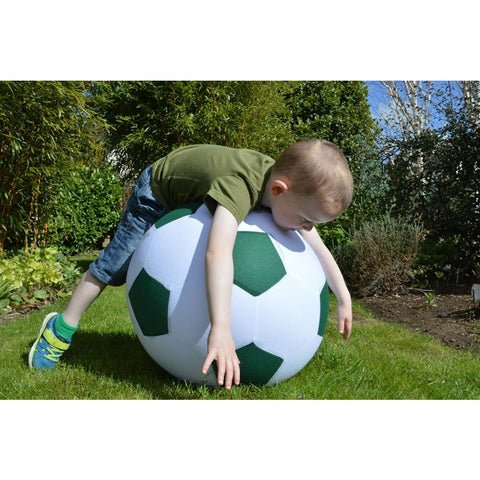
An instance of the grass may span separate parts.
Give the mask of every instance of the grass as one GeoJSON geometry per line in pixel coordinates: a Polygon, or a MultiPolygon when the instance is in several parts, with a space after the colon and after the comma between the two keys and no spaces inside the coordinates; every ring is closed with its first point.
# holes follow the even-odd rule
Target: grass
{"type": "Polygon", "coordinates": [[[346,342],[335,330],[335,298],[331,299],[329,324],[321,347],[307,366],[292,378],[275,386],[265,387],[241,385],[230,390],[188,384],[173,378],[155,364],[145,352],[136,337],[127,312],[124,288],[108,288],[85,315],[71,348],[54,371],[30,371],[27,364],[28,352],[44,316],[48,311],[62,311],[68,299],[62,299],[44,311],[32,313],[23,319],[0,325],[0,399],[208,399],[212,400],[227,399],[433,399],[480,399],[480,359],[468,352],[459,352],[430,337],[410,332],[406,328],[378,321],[356,304],[354,316],[357,320],[351,338],[346,342]]]}

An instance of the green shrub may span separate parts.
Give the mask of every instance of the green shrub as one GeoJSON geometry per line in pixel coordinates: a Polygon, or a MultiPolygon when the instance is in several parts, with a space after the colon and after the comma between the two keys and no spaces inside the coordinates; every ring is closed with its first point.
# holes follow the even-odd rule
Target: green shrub
{"type": "Polygon", "coordinates": [[[0,258],[0,276],[1,280],[0,287],[0,315],[11,309],[27,304],[44,303],[58,296],[65,294],[78,279],[80,272],[76,265],[55,248],[51,247],[43,249],[37,249],[32,253],[21,252],[10,258],[0,258]]]}
{"type": "Polygon", "coordinates": [[[448,285],[453,283],[457,283],[458,277],[465,264],[461,258],[459,258],[459,253],[462,248],[460,235],[455,238],[427,238],[420,247],[417,263],[417,277],[420,282],[425,285],[448,285]]]}
{"type": "Polygon", "coordinates": [[[102,241],[117,225],[121,215],[119,207],[122,197],[122,188],[111,168],[96,168],[81,166],[77,166],[66,183],[65,187],[58,191],[49,222],[47,244],[57,246],[70,254],[79,253],[99,247],[102,241]]]}
{"type": "Polygon", "coordinates": [[[364,223],[360,228],[354,230],[349,241],[337,248],[334,252],[351,290],[359,296],[367,296],[377,294],[388,294],[399,293],[408,281],[413,278],[413,267],[418,251],[419,245],[424,235],[423,226],[418,222],[403,217],[399,218],[394,218],[387,214],[381,218],[364,223]]]}

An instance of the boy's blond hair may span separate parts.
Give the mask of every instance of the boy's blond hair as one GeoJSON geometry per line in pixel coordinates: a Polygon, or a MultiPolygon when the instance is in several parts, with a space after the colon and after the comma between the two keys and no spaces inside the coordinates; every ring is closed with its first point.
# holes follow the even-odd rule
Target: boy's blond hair
{"type": "Polygon", "coordinates": [[[306,196],[315,196],[325,209],[325,213],[335,218],[345,211],[351,203],[353,195],[353,179],[344,155],[340,148],[328,141],[315,139],[308,139],[296,143],[287,148],[281,155],[273,167],[272,175],[283,176],[291,181],[291,189],[296,193],[306,196]]]}

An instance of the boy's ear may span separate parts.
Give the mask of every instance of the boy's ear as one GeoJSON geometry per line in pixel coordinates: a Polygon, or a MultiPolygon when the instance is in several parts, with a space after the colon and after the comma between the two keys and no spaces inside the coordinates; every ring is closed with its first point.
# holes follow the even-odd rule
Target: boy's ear
{"type": "Polygon", "coordinates": [[[279,179],[275,179],[271,186],[271,193],[273,197],[276,197],[288,191],[289,190],[289,186],[288,185],[285,181],[279,179]]]}

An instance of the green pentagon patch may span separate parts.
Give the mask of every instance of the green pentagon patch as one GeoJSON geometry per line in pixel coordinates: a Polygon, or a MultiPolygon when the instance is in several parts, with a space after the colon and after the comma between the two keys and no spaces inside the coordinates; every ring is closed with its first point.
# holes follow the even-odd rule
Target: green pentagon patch
{"type": "MultiPolygon", "coordinates": [[[[258,347],[253,342],[236,350],[237,355],[240,361],[240,369],[241,383],[245,384],[264,385],[271,379],[283,362],[283,359],[258,347]]],[[[218,373],[217,362],[213,362],[213,366],[216,376],[218,373]]]]}
{"type": "Polygon", "coordinates": [[[177,209],[171,211],[166,214],[155,223],[155,226],[157,229],[169,223],[178,219],[195,213],[202,204],[198,202],[193,202],[185,205],[177,209]]]}
{"type": "Polygon", "coordinates": [[[128,294],[134,314],[142,332],[146,336],[153,336],[168,334],[168,308],[170,293],[161,283],[152,277],[142,268],[132,285],[128,294]]]}
{"type": "Polygon", "coordinates": [[[234,271],[234,284],[238,286],[253,296],[258,296],[265,292],[278,282],[287,274],[282,261],[277,252],[270,238],[266,233],[256,232],[238,232],[233,251],[234,271]]]}
{"type": "Polygon", "coordinates": [[[262,385],[266,384],[273,376],[283,362],[283,359],[258,347],[253,343],[251,343],[235,351],[240,361],[241,377],[242,384],[243,383],[262,385]]]}
{"type": "Polygon", "coordinates": [[[328,317],[329,303],[329,291],[327,282],[326,281],[320,295],[320,317],[319,322],[318,335],[323,337],[326,329],[328,317]]]}

